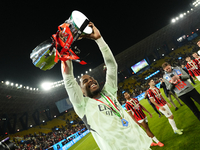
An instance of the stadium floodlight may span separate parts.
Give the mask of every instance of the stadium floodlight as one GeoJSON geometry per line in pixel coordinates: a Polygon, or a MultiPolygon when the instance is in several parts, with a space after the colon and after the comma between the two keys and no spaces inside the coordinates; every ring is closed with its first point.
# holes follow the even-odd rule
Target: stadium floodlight
{"type": "Polygon", "coordinates": [[[29,89],[32,90],[32,87],[29,89]]]}
{"type": "Polygon", "coordinates": [[[6,81],[5,84],[8,85],[11,83],[8,81],[6,81]]]}
{"type": "Polygon", "coordinates": [[[83,74],[80,75],[83,76],[83,74]]]}
{"type": "Polygon", "coordinates": [[[54,115],[54,118],[56,118],[56,115],[54,115]]]}
{"type": "Polygon", "coordinates": [[[191,7],[191,11],[193,11],[193,9],[191,7]]]}
{"type": "Polygon", "coordinates": [[[18,84],[15,84],[16,87],[18,87],[18,84]]]}
{"type": "Polygon", "coordinates": [[[26,89],[29,89],[29,86],[27,86],[26,89]]]}
{"type": "Polygon", "coordinates": [[[183,18],[183,14],[180,14],[180,18],[183,18]]]}
{"type": "Polygon", "coordinates": [[[19,129],[16,130],[19,132],[19,129]]]}
{"type": "Polygon", "coordinates": [[[13,84],[15,83],[11,83],[11,86],[15,85],[13,84]]]}
{"type": "Polygon", "coordinates": [[[171,49],[174,50],[174,48],[171,49]]]}
{"type": "Polygon", "coordinates": [[[32,89],[35,90],[35,88],[32,89]]]}
{"type": "Polygon", "coordinates": [[[45,122],[45,120],[42,121],[45,122]]]}
{"type": "Polygon", "coordinates": [[[32,125],[29,126],[32,127],[32,125]]]}
{"type": "Polygon", "coordinates": [[[38,91],[40,89],[37,88],[36,90],[38,91]]]}
{"type": "Polygon", "coordinates": [[[19,87],[20,87],[21,89],[22,85],[21,83],[19,87]]]}
{"type": "MultiPolygon", "coordinates": [[[[53,84],[49,82],[46,82],[42,83],[42,88],[45,90],[50,90],[52,85],[53,84]]],[[[59,84],[55,85],[55,86],[59,86],[57,85],[59,84]]]]}
{"type": "Polygon", "coordinates": [[[89,71],[84,72],[87,74],[88,72],[89,71]]]}
{"type": "Polygon", "coordinates": [[[164,54],[161,55],[164,56],[164,54]]]}
{"type": "Polygon", "coordinates": [[[41,83],[43,84],[41,85],[44,90],[50,90],[51,88],[51,83],[49,82],[43,82],[45,83],[41,83]]]}
{"type": "Polygon", "coordinates": [[[76,77],[79,78],[80,78],[80,76],[76,77]]]}
{"type": "Polygon", "coordinates": [[[187,11],[188,14],[190,11],[187,11]]]}
{"type": "Polygon", "coordinates": [[[186,15],[186,13],[182,14],[185,15],[186,15]]]}
{"type": "Polygon", "coordinates": [[[152,60],[155,61],[156,61],[156,59],[152,60]]]}
{"type": "Polygon", "coordinates": [[[177,18],[176,16],[176,20],[179,20],[178,16],[177,18]]]}
{"type": "Polygon", "coordinates": [[[92,69],[89,69],[89,71],[92,71],[92,69]]]}
{"type": "Polygon", "coordinates": [[[176,19],[173,18],[171,21],[172,23],[176,22],[176,19]]]}
{"type": "Polygon", "coordinates": [[[4,83],[4,81],[1,81],[1,83],[4,83]]]}

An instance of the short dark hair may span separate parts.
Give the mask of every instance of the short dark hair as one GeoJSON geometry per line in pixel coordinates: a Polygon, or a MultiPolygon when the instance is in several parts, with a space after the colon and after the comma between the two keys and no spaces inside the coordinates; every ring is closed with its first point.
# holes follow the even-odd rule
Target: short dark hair
{"type": "Polygon", "coordinates": [[[152,79],[153,78],[150,78],[146,81],[146,85],[148,85],[152,79]]]}
{"type": "Polygon", "coordinates": [[[130,94],[128,93],[130,92],[126,91],[122,93],[124,94],[123,95],[126,93],[130,94]]]}
{"type": "Polygon", "coordinates": [[[198,52],[194,52],[192,54],[196,53],[198,52]]]}
{"type": "Polygon", "coordinates": [[[189,57],[191,58],[188,54],[185,58],[185,59],[189,57]]]}
{"type": "Polygon", "coordinates": [[[167,63],[169,62],[164,62],[162,65],[162,67],[163,69],[171,64],[167,63]]]}

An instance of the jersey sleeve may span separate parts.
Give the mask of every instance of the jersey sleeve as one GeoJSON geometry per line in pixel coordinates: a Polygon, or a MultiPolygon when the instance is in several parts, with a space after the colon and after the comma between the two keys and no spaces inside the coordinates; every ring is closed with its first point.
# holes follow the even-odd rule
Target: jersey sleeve
{"type": "Polygon", "coordinates": [[[111,87],[116,90],[118,89],[117,84],[117,64],[113,55],[109,47],[105,42],[102,37],[98,39],[97,38],[96,42],[98,45],[103,56],[104,61],[107,68],[106,75],[106,81],[105,85],[109,85],[111,87]]]}
{"type": "Polygon", "coordinates": [[[136,102],[136,104],[140,104],[137,98],[135,98],[136,102]]]}
{"type": "Polygon", "coordinates": [[[66,90],[69,96],[69,100],[70,100],[78,116],[81,118],[84,116],[85,112],[85,101],[83,95],[83,94],[80,87],[74,78],[73,71],[73,67],[72,62],[73,61],[70,60],[66,61],[66,65],[65,70],[62,62],[61,68],[64,82],[66,90]]]}
{"type": "Polygon", "coordinates": [[[149,99],[151,98],[155,98],[153,96],[153,94],[151,90],[148,90],[147,94],[149,99]]]}
{"type": "Polygon", "coordinates": [[[126,102],[125,106],[127,110],[127,112],[130,112],[131,111],[130,107],[126,102]]]}
{"type": "Polygon", "coordinates": [[[190,68],[188,64],[186,64],[186,68],[188,71],[191,77],[192,75],[193,77],[192,70],[191,72],[190,68]]]}

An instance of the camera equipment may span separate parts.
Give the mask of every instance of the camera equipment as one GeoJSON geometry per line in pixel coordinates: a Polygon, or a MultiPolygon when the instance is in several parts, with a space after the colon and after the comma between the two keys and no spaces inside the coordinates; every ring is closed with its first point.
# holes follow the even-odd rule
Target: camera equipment
{"type": "Polygon", "coordinates": [[[15,150],[16,146],[15,144],[9,141],[9,137],[6,138],[0,142],[0,150],[15,150]]]}
{"type": "Polygon", "coordinates": [[[172,78],[174,75],[175,74],[171,74],[170,77],[172,78]]]}

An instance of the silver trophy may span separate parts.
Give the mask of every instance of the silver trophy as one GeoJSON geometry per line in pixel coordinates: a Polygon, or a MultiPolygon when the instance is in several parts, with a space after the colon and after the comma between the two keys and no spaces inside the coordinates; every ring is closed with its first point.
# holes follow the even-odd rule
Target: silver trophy
{"type": "MultiPolygon", "coordinates": [[[[72,13],[68,20],[66,20],[62,25],[58,26],[58,30],[56,34],[52,35],[53,38],[51,38],[45,41],[40,44],[34,49],[30,55],[30,60],[31,58],[34,65],[42,70],[49,70],[54,67],[57,62],[56,59],[57,57],[61,57],[66,55],[73,56],[77,55],[72,51],[77,49],[77,48],[74,44],[75,41],[78,40],[81,35],[86,34],[91,34],[92,32],[92,28],[88,26],[89,22],[88,18],[83,14],[80,12],[75,10],[72,13]],[[64,53],[62,53],[63,47],[68,49],[71,50],[64,53]],[[74,37],[72,39],[74,40],[70,41],[70,36],[74,37]],[[67,29],[71,30],[67,32],[67,29]],[[61,52],[61,56],[60,54],[59,52],[61,52]],[[59,35],[61,34],[62,36],[59,35]],[[70,43],[65,43],[68,42],[70,43]]],[[[72,59],[75,61],[80,63],[81,64],[86,64],[82,61],[78,59],[77,60],[78,56],[76,57],[68,57],[69,59],[76,58],[76,59],[72,59]]]]}

